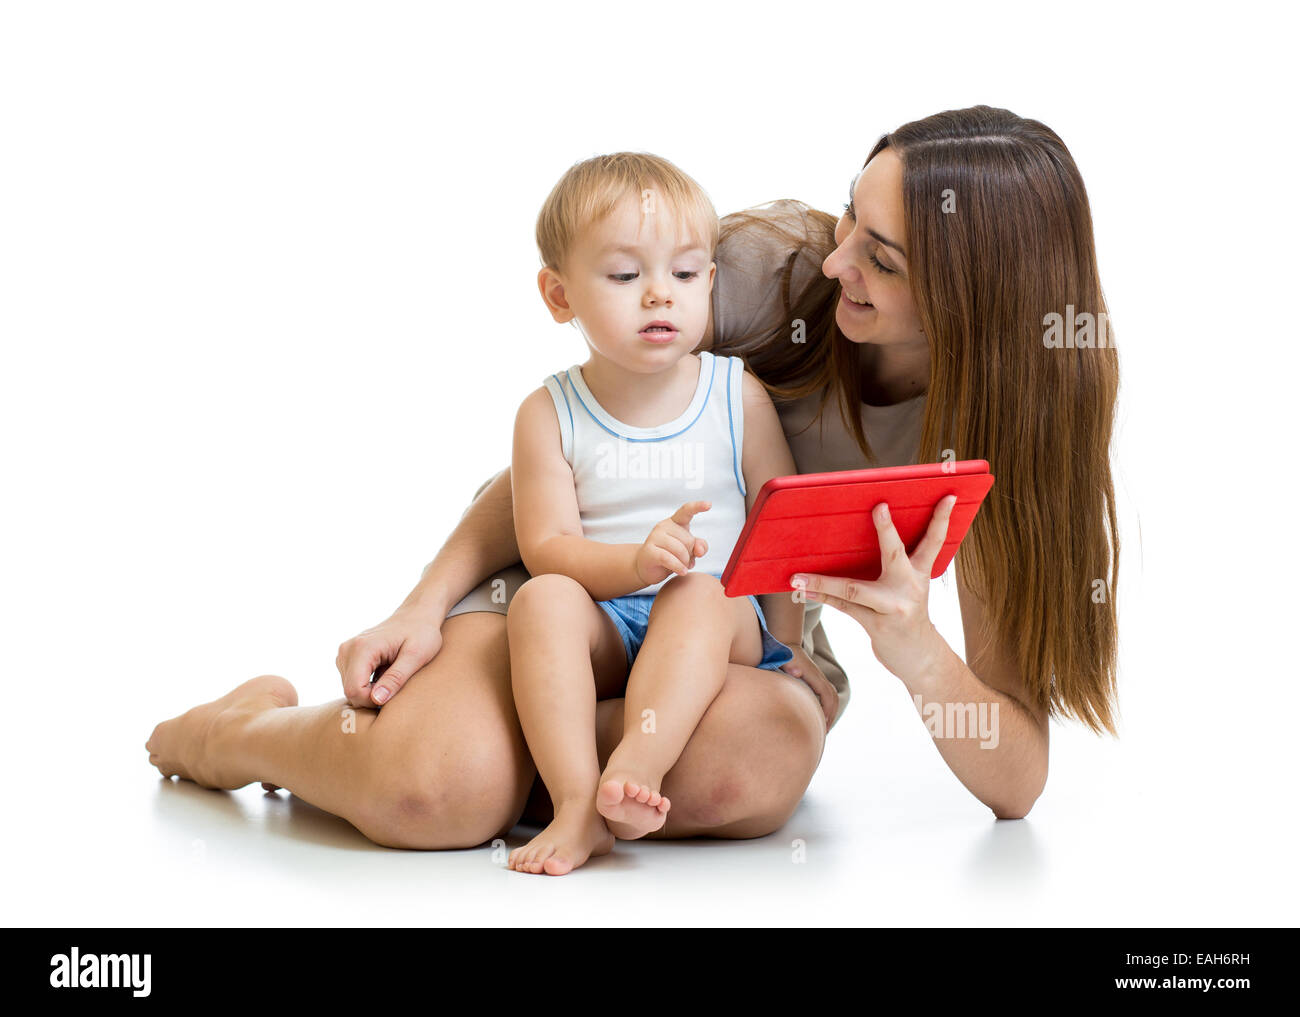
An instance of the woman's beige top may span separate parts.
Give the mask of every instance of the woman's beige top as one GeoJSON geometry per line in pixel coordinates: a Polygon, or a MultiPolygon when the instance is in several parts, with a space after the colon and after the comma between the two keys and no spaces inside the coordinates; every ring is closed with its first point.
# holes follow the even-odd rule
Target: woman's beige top
{"type": "MultiPolygon", "coordinates": [[[[713,346],[740,356],[750,351],[744,337],[761,334],[760,323],[769,325],[781,313],[779,279],[791,252],[761,229],[743,228],[730,234],[715,251],[717,271],[712,294],[713,346]]],[[[801,400],[776,404],[799,474],[865,468],[868,464],[842,420],[833,393],[819,421],[814,420],[821,394],[816,392],[801,400]]],[[[865,432],[880,466],[914,463],[919,441],[924,395],[890,406],[860,405],[865,432]]],[[[805,611],[804,647],[839,692],[841,717],[849,696],[848,678],[833,654],[820,620],[822,605],[808,604],[805,611]]],[[[520,563],[484,581],[449,612],[448,616],[478,610],[506,612],[510,596],[529,576],[520,563]],[[504,596],[498,583],[497,595],[493,597],[493,579],[504,579],[504,596]]],[[[801,227],[805,207],[794,201],[779,201],[749,213],[767,217],[780,217],[792,226],[801,227]]],[[[797,292],[812,272],[820,272],[820,265],[805,256],[795,261],[791,292],[797,292]]],[[[475,498],[498,476],[500,471],[481,484],[475,498]]]]}

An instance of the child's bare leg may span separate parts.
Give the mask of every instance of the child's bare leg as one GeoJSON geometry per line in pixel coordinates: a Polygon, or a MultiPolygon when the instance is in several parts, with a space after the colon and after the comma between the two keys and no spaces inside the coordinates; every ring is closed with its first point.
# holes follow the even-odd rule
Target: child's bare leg
{"type": "Polygon", "coordinates": [[[531,755],[554,803],[554,819],[536,838],[510,854],[507,867],[517,871],[561,875],[612,849],[614,839],[594,804],[599,768],[595,735],[595,708],[598,695],[616,695],[627,673],[624,646],[612,622],[581,585],[564,575],[546,574],[529,579],[511,598],[507,619],[513,689],[517,711],[531,755]]]}
{"type": "Polygon", "coordinates": [[[655,598],[645,639],[631,671],[624,699],[624,734],[599,779],[595,808],[608,822],[608,828],[620,839],[635,839],[663,827],[671,803],[659,793],[664,776],[676,762],[700,720],[723,686],[729,662],[756,666],[762,658],[762,642],[758,619],[748,598],[727,598],[717,578],[699,572],[669,579],[655,598]]]}

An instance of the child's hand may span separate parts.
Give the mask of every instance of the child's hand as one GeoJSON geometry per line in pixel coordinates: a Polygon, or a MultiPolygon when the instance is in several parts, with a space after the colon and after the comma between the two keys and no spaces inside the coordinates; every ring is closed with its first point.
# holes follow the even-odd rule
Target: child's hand
{"type": "Polygon", "coordinates": [[[707,553],[707,541],[690,534],[689,523],[694,515],[711,507],[710,501],[694,501],[685,503],[676,510],[672,516],[659,522],[636,553],[635,564],[637,576],[645,586],[656,584],[670,575],[683,575],[694,566],[696,558],[707,553]]]}

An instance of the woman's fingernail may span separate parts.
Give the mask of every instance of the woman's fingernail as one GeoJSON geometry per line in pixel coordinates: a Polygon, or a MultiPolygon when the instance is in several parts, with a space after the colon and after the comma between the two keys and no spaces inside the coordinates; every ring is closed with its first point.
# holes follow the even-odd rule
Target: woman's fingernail
{"type": "Polygon", "coordinates": [[[381,705],[387,701],[390,695],[389,688],[382,686],[378,686],[373,693],[373,700],[377,703],[381,705]]]}
{"type": "Polygon", "coordinates": [[[791,577],[790,584],[793,589],[798,589],[806,586],[808,579],[807,575],[797,574],[791,577]]]}
{"type": "Polygon", "coordinates": [[[890,520],[889,505],[881,503],[881,511],[882,521],[888,523],[890,520]]]}

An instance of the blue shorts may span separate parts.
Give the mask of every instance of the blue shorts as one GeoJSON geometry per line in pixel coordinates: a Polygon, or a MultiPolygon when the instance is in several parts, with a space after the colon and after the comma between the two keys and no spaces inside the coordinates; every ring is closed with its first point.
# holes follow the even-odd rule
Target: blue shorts
{"type": "MultiPolygon", "coordinates": [[[[651,607],[656,595],[652,593],[628,595],[596,603],[613,621],[623,641],[629,668],[634,661],[646,635],[651,607]]],[[[760,625],[763,655],[758,668],[776,670],[793,658],[792,650],[773,636],[767,628],[765,617],[756,596],[749,595],[748,600],[752,603],[760,625]]]]}

